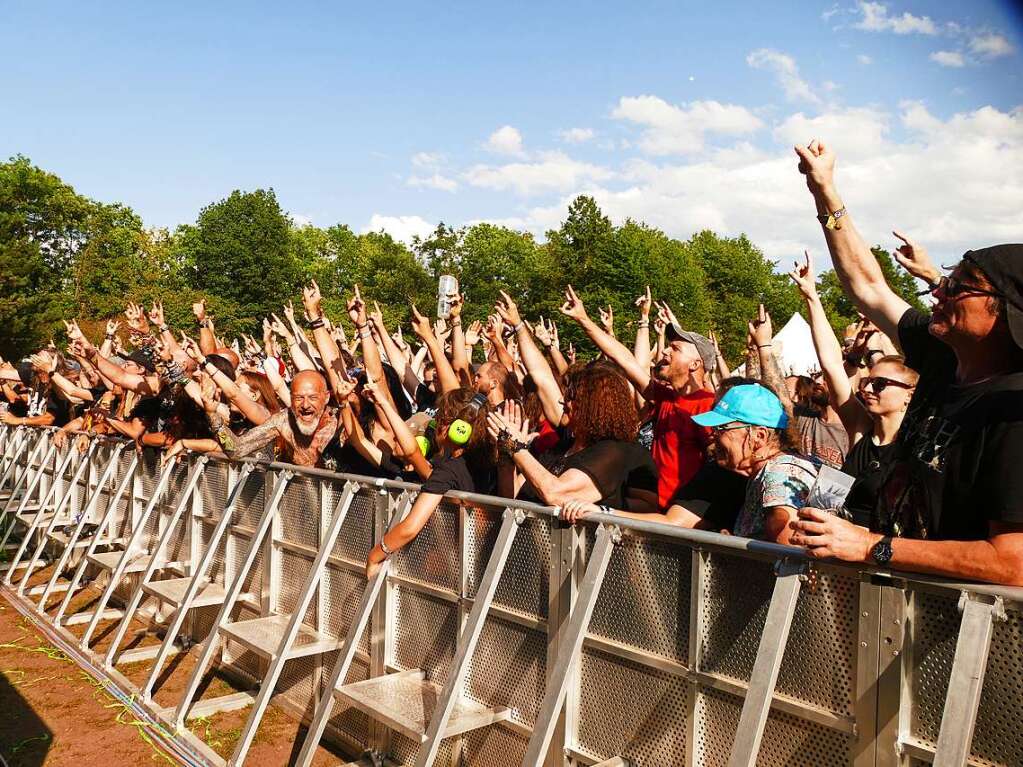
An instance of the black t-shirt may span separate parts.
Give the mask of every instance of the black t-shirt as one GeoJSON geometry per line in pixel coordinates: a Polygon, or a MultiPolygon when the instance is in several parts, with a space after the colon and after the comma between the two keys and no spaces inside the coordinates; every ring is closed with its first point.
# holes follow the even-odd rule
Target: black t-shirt
{"type": "Polygon", "coordinates": [[[871,434],[865,434],[849,451],[840,471],[856,478],[844,503],[845,509],[849,512],[854,523],[863,526],[869,526],[872,512],[876,505],[884,477],[889,465],[895,457],[895,441],[883,446],[875,445],[871,434]]]}
{"type": "Polygon", "coordinates": [[[463,454],[458,456],[439,455],[430,462],[434,469],[429,480],[422,484],[421,492],[442,495],[450,490],[458,490],[464,493],[479,493],[487,496],[494,491],[494,472],[492,467],[480,460],[463,454]]]}
{"type": "Polygon", "coordinates": [[[715,462],[708,462],[702,466],[692,480],[678,490],[667,505],[682,505],[703,519],[708,529],[716,531],[733,529],[737,515],[745,499],[749,478],[723,468],[715,462]],[[685,503],[696,501],[703,503],[685,503]]]}
{"type": "Polygon", "coordinates": [[[870,526],[877,531],[908,537],[953,540],[979,540],[989,537],[988,522],[1023,523],[1023,372],[1001,375],[970,385],[955,385],[956,359],[948,346],[928,334],[928,316],[910,308],[899,322],[899,336],[908,364],[921,374],[895,444],[894,456],[884,480],[870,526]]]}
{"type": "Polygon", "coordinates": [[[54,414],[54,421],[52,425],[59,427],[66,425],[71,419],[71,413],[69,401],[58,395],[52,386],[44,388],[40,387],[33,388],[28,391],[28,402],[19,400],[10,405],[10,412],[19,417],[36,417],[48,412],[54,414]]]}
{"type": "MultiPolygon", "coordinates": [[[[657,493],[657,478],[656,467],[650,452],[639,444],[621,441],[603,440],[568,456],[549,453],[538,459],[552,474],[559,476],[569,469],[577,469],[588,475],[602,496],[596,503],[619,509],[624,508],[627,491],[632,488],[657,493]]],[[[520,500],[542,503],[534,488],[527,483],[521,489],[517,497],[520,500]]]]}

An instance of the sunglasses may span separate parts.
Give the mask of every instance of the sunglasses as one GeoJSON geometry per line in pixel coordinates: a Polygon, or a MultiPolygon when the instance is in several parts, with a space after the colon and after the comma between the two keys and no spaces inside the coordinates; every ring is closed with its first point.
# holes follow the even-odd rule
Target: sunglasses
{"type": "Polygon", "coordinates": [[[728,431],[742,429],[750,428],[751,425],[737,422],[733,422],[732,424],[724,424],[717,426],[710,427],[712,434],[720,434],[728,431]]]}
{"type": "Polygon", "coordinates": [[[859,384],[860,391],[870,388],[876,394],[881,394],[887,387],[892,386],[908,390],[914,388],[914,385],[900,381],[880,376],[875,376],[860,379],[859,384]]]}
{"type": "Polygon", "coordinates": [[[927,289],[917,292],[918,296],[932,294],[940,290],[950,298],[956,298],[965,295],[981,295],[1003,299],[1003,295],[998,292],[961,282],[957,278],[950,276],[942,276],[936,282],[930,283],[927,289]]]}

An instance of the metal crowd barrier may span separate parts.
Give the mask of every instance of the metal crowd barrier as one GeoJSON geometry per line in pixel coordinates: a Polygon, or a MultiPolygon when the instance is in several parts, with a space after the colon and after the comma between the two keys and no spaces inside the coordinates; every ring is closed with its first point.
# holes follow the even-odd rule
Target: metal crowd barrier
{"type": "Polygon", "coordinates": [[[157,455],[111,439],[93,439],[84,455],[71,445],[57,451],[48,429],[0,429],[0,530],[6,595],[29,608],[209,764],[225,763],[187,724],[196,717],[243,708],[249,716],[229,764],[242,764],[268,706],[281,707],[307,723],[290,763],[308,766],[322,737],[340,746],[361,764],[506,766],[621,765],[1023,765],[1023,590],[806,561],[800,549],[602,515],[577,526],[561,525],[548,507],[453,492],[418,536],[367,583],[363,565],[373,542],[411,506],[417,486],[258,461],[224,462],[195,456],[162,468],[157,455]],[[183,692],[161,697],[174,657],[188,651],[195,660],[183,692]],[[211,666],[238,682],[242,692],[213,696],[202,682],[211,666]],[[147,625],[163,633],[161,643],[131,648],[131,638],[147,625]],[[88,586],[95,597],[86,608],[74,608],[74,597],[88,586]],[[98,650],[100,632],[112,640],[98,650]]]}

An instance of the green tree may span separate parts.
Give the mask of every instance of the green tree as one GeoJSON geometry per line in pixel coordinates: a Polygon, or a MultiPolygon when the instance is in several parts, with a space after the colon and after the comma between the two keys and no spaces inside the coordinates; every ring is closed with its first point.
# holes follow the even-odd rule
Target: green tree
{"type": "Polygon", "coordinates": [[[230,196],[203,209],[194,225],[180,226],[175,238],[175,245],[192,287],[236,306],[241,327],[226,326],[222,316],[219,328],[225,331],[252,330],[262,317],[278,309],[282,298],[293,294],[301,284],[302,271],[294,252],[294,241],[290,219],[281,209],[273,191],[260,189],[253,192],[233,191],[230,196]]]}
{"type": "Polygon", "coordinates": [[[19,155],[0,165],[0,355],[17,358],[37,348],[60,329],[61,307],[60,298],[68,269],[87,238],[87,224],[92,204],[57,177],[31,164],[29,159],[19,155]]]}

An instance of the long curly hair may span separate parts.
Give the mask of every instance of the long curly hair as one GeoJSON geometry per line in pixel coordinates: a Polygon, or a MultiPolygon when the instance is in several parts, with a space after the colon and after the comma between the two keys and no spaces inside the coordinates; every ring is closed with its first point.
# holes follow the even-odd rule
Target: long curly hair
{"type": "Polygon", "coordinates": [[[437,435],[445,434],[448,427],[456,420],[463,420],[471,426],[472,432],[469,440],[463,447],[465,453],[474,453],[496,459],[496,448],[491,442],[487,433],[487,415],[492,408],[483,396],[476,397],[476,392],[468,388],[461,388],[440,394],[437,399],[437,410],[435,416],[437,435]]]}
{"type": "Polygon", "coordinates": [[[632,441],[636,439],[640,423],[638,413],[630,384],[617,367],[610,363],[596,361],[571,371],[567,377],[565,392],[565,405],[571,405],[570,425],[576,439],[585,447],[603,440],[632,441]]]}

